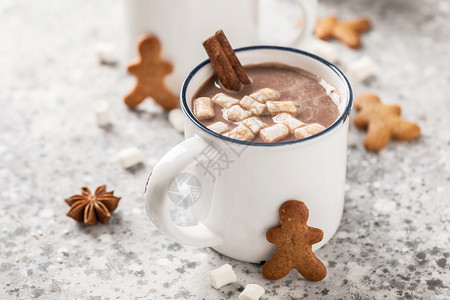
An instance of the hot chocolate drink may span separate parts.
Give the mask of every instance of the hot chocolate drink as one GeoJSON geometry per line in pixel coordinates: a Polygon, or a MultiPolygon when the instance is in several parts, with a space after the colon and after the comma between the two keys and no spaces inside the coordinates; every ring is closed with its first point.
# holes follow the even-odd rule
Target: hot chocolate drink
{"type": "Polygon", "coordinates": [[[210,77],[194,94],[192,106],[195,116],[208,128],[218,133],[235,139],[263,143],[292,141],[313,135],[332,125],[338,118],[340,114],[338,107],[340,100],[339,95],[334,87],[319,77],[304,70],[297,68],[277,63],[263,63],[265,64],[249,65],[245,66],[245,70],[252,83],[248,85],[243,85],[238,92],[226,90],[221,84],[216,74],[210,77]]]}

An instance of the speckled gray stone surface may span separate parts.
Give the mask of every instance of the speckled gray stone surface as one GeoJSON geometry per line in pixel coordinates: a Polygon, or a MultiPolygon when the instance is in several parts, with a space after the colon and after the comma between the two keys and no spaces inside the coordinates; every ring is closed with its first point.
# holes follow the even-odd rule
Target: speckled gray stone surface
{"type": "Polygon", "coordinates": [[[159,233],[146,216],[143,200],[144,185],[155,161],[184,138],[167,123],[167,114],[149,101],[137,112],[130,112],[120,100],[135,81],[124,72],[126,62],[122,61],[115,67],[98,65],[93,48],[98,41],[120,44],[122,40],[122,9],[119,1],[47,1],[1,0],[0,8],[0,299],[236,299],[245,284],[256,283],[266,288],[265,299],[450,299],[450,293],[450,100],[450,3],[446,0],[384,0],[374,1],[330,0],[321,2],[319,14],[337,13],[346,19],[366,14],[373,20],[374,29],[363,37],[364,48],[356,52],[340,45],[340,66],[345,70],[349,62],[367,53],[378,65],[377,78],[365,84],[353,82],[354,94],[370,91],[378,93],[385,102],[401,104],[405,118],[420,123],[422,130],[421,138],[409,143],[392,142],[379,153],[366,152],[362,144],[364,132],[350,126],[347,186],[344,215],[338,232],[317,254],[328,268],[326,280],[316,283],[305,281],[294,271],[280,281],[270,282],[260,275],[261,266],[237,261],[222,256],[212,250],[184,247],[159,233]],[[68,208],[63,199],[78,192],[81,185],[93,187],[104,183],[123,197],[109,224],[86,227],[65,216],[68,208]],[[238,282],[216,290],[208,284],[206,273],[225,263],[231,263],[238,275],[238,282]],[[129,146],[137,146],[144,153],[145,165],[132,171],[122,170],[115,157],[118,151],[129,146]],[[110,103],[113,127],[106,131],[96,126],[91,105],[100,98],[110,103]]]}

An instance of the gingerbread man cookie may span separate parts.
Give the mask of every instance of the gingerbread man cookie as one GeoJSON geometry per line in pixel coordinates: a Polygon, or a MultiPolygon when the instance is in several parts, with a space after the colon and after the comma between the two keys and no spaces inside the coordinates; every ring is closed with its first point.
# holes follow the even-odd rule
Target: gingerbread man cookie
{"type": "Polygon", "coordinates": [[[360,128],[367,128],[368,132],[364,141],[364,144],[367,149],[373,151],[378,151],[385,147],[389,142],[391,138],[403,141],[408,141],[417,138],[420,134],[420,127],[416,124],[405,120],[400,117],[401,109],[398,105],[386,105],[382,104],[378,96],[374,94],[362,94],[355,101],[355,107],[358,112],[354,121],[356,126],[360,128]]]}
{"type": "Polygon", "coordinates": [[[326,275],[326,269],[324,265],[314,254],[312,250],[312,245],[321,241],[323,237],[323,231],[316,228],[310,227],[306,224],[309,216],[309,210],[303,202],[295,200],[289,200],[280,207],[279,211],[281,226],[271,229],[265,234],[268,241],[278,246],[273,256],[269,261],[265,263],[262,269],[262,273],[265,278],[273,280],[279,279],[285,276],[293,269],[297,269],[304,278],[313,281],[321,281],[326,275]]]}
{"type": "Polygon", "coordinates": [[[327,40],[331,38],[335,38],[339,40],[349,47],[352,48],[359,48],[361,44],[360,38],[360,34],[369,30],[371,26],[370,21],[365,18],[360,18],[354,21],[350,22],[341,22],[336,16],[331,16],[318,20],[315,29],[315,35],[319,38],[323,40],[327,40]]]}
{"type": "Polygon", "coordinates": [[[161,44],[155,36],[147,35],[140,40],[138,48],[140,56],[140,60],[136,63],[132,64],[128,66],[128,72],[136,76],[137,82],[134,88],[129,94],[125,96],[124,102],[129,108],[134,108],[148,97],[152,97],[159,105],[168,110],[178,107],[178,98],[168,90],[164,83],[164,77],[173,71],[173,66],[169,63],[162,60],[160,56],[161,50],[161,44]]]}

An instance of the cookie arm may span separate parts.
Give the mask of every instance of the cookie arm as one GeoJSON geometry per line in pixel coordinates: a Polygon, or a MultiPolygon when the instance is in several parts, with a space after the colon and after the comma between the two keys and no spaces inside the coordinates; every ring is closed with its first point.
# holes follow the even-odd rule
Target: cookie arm
{"type": "Polygon", "coordinates": [[[364,107],[369,108],[374,105],[377,105],[381,103],[381,101],[377,95],[369,93],[368,93],[358,96],[355,100],[354,105],[356,110],[358,111],[364,108],[364,107]]]}
{"type": "Polygon", "coordinates": [[[367,127],[369,123],[370,114],[365,110],[362,110],[358,112],[354,119],[354,124],[359,128],[367,128],[367,127]]]}
{"type": "Polygon", "coordinates": [[[371,27],[371,23],[369,19],[365,18],[361,18],[349,23],[353,28],[359,32],[364,32],[368,31],[371,27]]]}
{"type": "Polygon", "coordinates": [[[282,240],[282,232],[281,227],[276,227],[267,231],[266,236],[266,238],[270,243],[277,244],[282,240]]]}
{"type": "Polygon", "coordinates": [[[165,74],[163,75],[171,73],[173,71],[173,67],[171,63],[166,62],[162,62],[161,64],[162,68],[161,69],[161,73],[165,74]]]}
{"type": "Polygon", "coordinates": [[[136,63],[132,64],[127,67],[127,71],[131,74],[136,75],[138,74],[138,70],[140,65],[140,63],[136,63]]]}
{"type": "Polygon", "coordinates": [[[399,140],[408,141],[417,138],[420,134],[420,128],[417,124],[401,119],[393,126],[392,130],[392,134],[394,139],[399,140]]]}
{"type": "Polygon", "coordinates": [[[314,32],[319,39],[326,40],[330,38],[334,27],[335,27],[338,21],[336,17],[334,15],[330,17],[318,20],[315,28],[314,32]]]}
{"type": "Polygon", "coordinates": [[[358,33],[351,25],[347,24],[339,24],[334,28],[333,32],[333,36],[338,39],[349,47],[352,48],[359,48],[361,43],[360,42],[360,38],[358,33]]]}
{"type": "Polygon", "coordinates": [[[385,105],[386,109],[392,113],[396,115],[400,116],[401,112],[401,107],[397,105],[385,105]]]}
{"type": "Polygon", "coordinates": [[[309,227],[308,230],[308,235],[309,239],[308,239],[310,244],[314,244],[319,242],[322,240],[323,236],[323,231],[317,228],[309,227]]]}

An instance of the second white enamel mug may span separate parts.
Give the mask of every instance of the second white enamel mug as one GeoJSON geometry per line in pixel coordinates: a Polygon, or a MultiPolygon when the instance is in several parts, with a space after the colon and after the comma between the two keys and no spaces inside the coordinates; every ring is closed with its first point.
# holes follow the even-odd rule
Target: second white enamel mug
{"type": "Polygon", "coordinates": [[[166,77],[165,83],[175,94],[179,92],[182,82],[189,72],[201,61],[207,58],[206,54],[201,48],[201,43],[219,29],[223,30],[235,48],[263,43],[268,43],[286,46],[299,47],[307,45],[316,21],[317,0],[186,0],[123,0],[124,7],[127,38],[126,50],[129,61],[137,54],[135,46],[140,36],[144,34],[155,34],[161,42],[163,58],[173,64],[174,68],[173,72],[166,77]],[[273,22],[276,16],[277,22],[273,22]]]}

